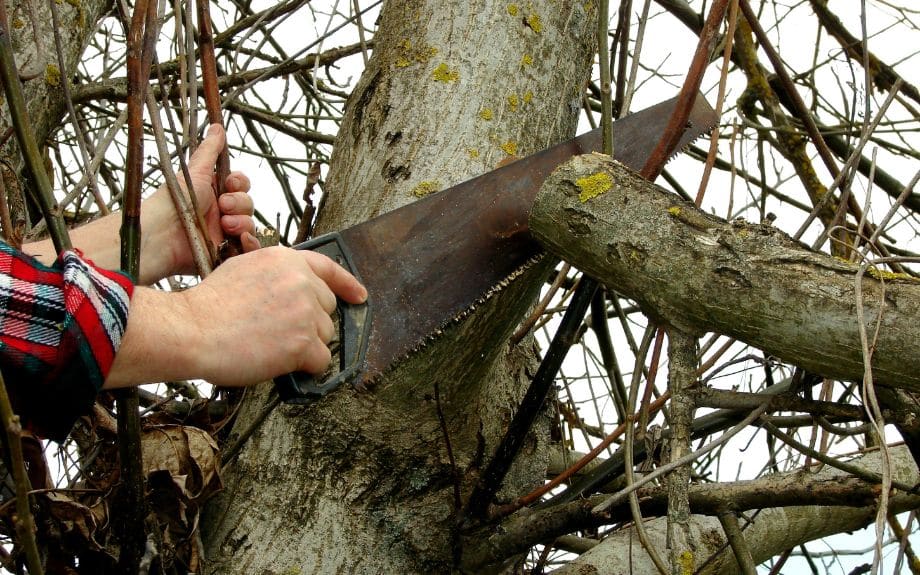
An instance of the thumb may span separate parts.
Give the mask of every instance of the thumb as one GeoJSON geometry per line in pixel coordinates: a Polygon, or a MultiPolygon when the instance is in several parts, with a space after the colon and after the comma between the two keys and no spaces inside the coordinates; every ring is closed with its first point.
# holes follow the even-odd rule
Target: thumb
{"type": "Polygon", "coordinates": [[[296,253],[304,257],[312,270],[337,296],[352,304],[360,304],[365,302],[368,296],[366,288],[351,274],[341,266],[322,254],[310,251],[297,251],[296,253]]]}
{"type": "Polygon", "coordinates": [[[192,155],[189,162],[189,169],[193,178],[200,177],[206,178],[209,183],[218,157],[225,144],[226,139],[223,127],[219,124],[215,123],[210,125],[207,132],[206,137],[192,155]]]}

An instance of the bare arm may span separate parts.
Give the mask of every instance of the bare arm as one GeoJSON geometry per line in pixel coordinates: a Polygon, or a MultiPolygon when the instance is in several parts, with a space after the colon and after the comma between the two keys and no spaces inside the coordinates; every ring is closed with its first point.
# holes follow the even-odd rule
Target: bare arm
{"type": "MultiPolygon", "coordinates": [[[[250,186],[249,178],[239,172],[231,173],[226,181],[228,193],[217,200],[211,187],[213,168],[217,155],[224,144],[224,131],[218,126],[212,126],[205,139],[190,160],[189,167],[198,203],[203,211],[211,241],[217,244],[227,235],[240,236],[245,252],[259,248],[258,240],[252,235],[254,224],[252,219],[253,205],[248,193],[250,186]]],[[[142,246],[139,284],[148,285],[170,275],[194,272],[191,254],[168,191],[162,187],[145,201],[141,209],[142,246]]],[[[113,213],[71,231],[72,243],[100,268],[113,269],[120,268],[120,213],[113,213]]],[[[55,261],[57,255],[50,239],[23,245],[23,251],[49,265],[55,261]]]]}
{"type": "MultiPolygon", "coordinates": [[[[367,292],[348,272],[324,256],[280,247],[261,249],[255,237],[248,177],[236,171],[227,178],[228,193],[216,199],[211,186],[214,163],[224,143],[223,129],[212,125],[206,138],[191,159],[189,166],[199,206],[204,213],[211,240],[218,244],[225,235],[240,235],[246,253],[228,260],[197,286],[183,292],[167,292],[138,287],[132,297],[126,330],[103,387],[109,388],[176,379],[204,379],[219,385],[247,385],[292,371],[322,372],[330,361],[329,342],[333,336],[332,313],[337,295],[352,303],[362,303],[367,292]]],[[[178,273],[194,273],[191,253],[166,189],[160,189],[142,207],[141,285],[178,273]]],[[[72,231],[72,242],[100,268],[119,268],[119,214],[112,214],[72,231]]],[[[26,245],[23,250],[50,264],[57,258],[50,240],[26,245]]]]}
{"type": "Polygon", "coordinates": [[[274,246],[229,259],[199,285],[184,292],[165,292],[138,287],[133,298],[127,329],[104,387],[111,388],[164,380],[201,378],[218,385],[244,385],[258,382],[292,371],[322,372],[331,360],[327,345],[335,333],[329,314],[335,309],[336,294],[352,304],[366,300],[366,290],[339,265],[319,254],[274,246]]]}

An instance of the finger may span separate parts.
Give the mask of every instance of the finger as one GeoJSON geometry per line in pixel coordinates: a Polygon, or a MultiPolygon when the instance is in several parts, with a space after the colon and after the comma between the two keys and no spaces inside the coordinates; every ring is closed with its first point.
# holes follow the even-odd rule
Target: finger
{"type": "Polygon", "coordinates": [[[335,335],[334,323],[329,316],[322,316],[316,326],[318,336],[323,343],[327,345],[331,342],[335,335]]]}
{"type": "Polygon", "coordinates": [[[261,245],[258,239],[250,232],[244,232],[240,237],[241,244],[244,252],[249,252],[260,249],[261,245]]]}
{"type": "Polygon", "coordinates": [[[314,272],[329,288],[335,294],[347,302],[353,304],[362,304],[367,298],[367,291],[353,275],[324,255],[309,251],[298,251],[306,260],[314,272]]]}
{"type": "Polygon", "coordinates": [[[312,290],[317,302],[325,313],[330,315],[335,311],[337,304],[337,300],[335,295],[329,287],[322,281],[317,281],[315,277],[312,282],[312,290]]]}
{"type": "Polygon", "coordinates": [[[218,203],[221,213],[233,215],[252,215],[254,212],[254,204],[252,199],[246,192],[228,192],[218,198],[218,203]]]}
{"type": "Polygon", "coordinates": [[[318,340],[314,340],[309,347],[302,360],[302,364],[299,369],[315,375],[320,375],[326,370],[332,360],[331,353],[327,346],[318,340]]]}
{"type": "Polygon", "coordinates": [[[255,229],[255,224],[253,218],[247,215],[222,215],[220,221],[222,230],[226,235],[239,236],[245,233],[254,233],[255,229]]]}
{"type": "Polygon", "coordinates": [[[243,172],[235,171],[229,174],[226,181],[226,188],[228,192],[241,193],[248,193],[251,187],[251,183],[248,177],[243,172]]]}
{"type": "Polygon", "coordinates": [[[200,144],[191,157],[189,163],[189,169],[193,176],[198,175],[203,175],[209,177],[212,173],[219,154],[225,145],[225,133],[222,127],[218,124],[213,124],[209,126],[206,138],[200,144]]]}

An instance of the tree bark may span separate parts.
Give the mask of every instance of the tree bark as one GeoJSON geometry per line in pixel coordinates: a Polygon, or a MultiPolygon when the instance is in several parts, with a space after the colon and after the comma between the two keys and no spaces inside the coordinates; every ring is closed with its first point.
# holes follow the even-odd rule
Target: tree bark
{"type": "MultiPolygon", "coordinates": [[[[418,351],[398,364],[367,394],[343,389],[308,407],[282,406],[271,413],[224,472],[225,490],[209,507],[201,526],[211,573],[285,573],[297,570],[314,573],[444,573],[453,570],[458,556],[456,492],[463,498],[500,439],[533,370],[534,353],[528,340],[510,349],[504,342],[533,300],[549,267],[546,263],[533,266],[510,285],[418,351]]],[[[512,4],[492,0],[460,3],[390,1],[384,6],[375,40],[375,52],[349,102],[334,152],[318,231],[341,228],[412,201],[426,191],[443,188],[491,169],[511,155],[526,155],[572,136],[593,50],[596,9],[591,3],[567,0],[552,3],[512,4]]],[[[505,483],[505,490],[515,494],[541,481],[545,470],[544,440],[548,418],[544,418],[505,483]]],[[[234,433],[249,426],[269,399],[268,389],[250,393],[241,408],[234,433]]],[[[405,262],[380,262],[388,266],[410,265],[405,262]]]]}
{"type": "MultiPolygon", "coordinates": [[[[851,507],[821,506],[803,506],[767,508],[741,519],[742,532],[755,562],[760,563],[785,550],[822,537],[860,529],[873,521],[877,510],[875,505],[862,505],[851,507]]],[[[636,575],[655,575],[657,570],[636,539],[634,528],[627,528],[612,535],[553,574],[570,575],[589,572],[598,575],[629,573],[636,575]]],[[[700,575],[733,575],[739,573],[739,567],[716,516],[692,515],[690,524],[691,544],[694,549],[694,561],[700,575]]],[[[920,477],[908,450],[901,448],[891,449],[892,477],[913,486],[920,477]]],[[[663,549],[666,543],[667,523],[665,518],[658,518],[647,522],[646,527],[653,545],[663,549]]],[[[897,493],[890,500],[890,512],[902,512],[917,507],[917,496],[897,493]]],[[[878,470],[882,464],[880,453],[873,452],[852,462],[867,470],[878,470]]],[[[830,482],[846,477],[845,473],[830,467],[814,475],[814,480],[830,482]]],[[[718,499],[731,505],[731,497],[722,494],[718,499]]]]}
{"type": "MultiPolygon", "coordinates": [[[[747,480],[725,483],[695,483],[688,490],[691,515],[688,524],[693,563],[697,569],[709,564],[707,573],[734,573],[733,554],[724,544],[717,516],[727,512],[741,513],[756,520],[752,526],[743,518],[742,528],[756,561],[760,562],[791,547],[829,535],[862,528],[873,520],[879,494],[877,483],[867,482],[835,468],[826,467],[817,471],[804,469],[747,480]],[[713,553],[719,558],[710,565],[713,553]]],[[[592,531],[600,526],[629,522],[632,518],[628,503],[624,502],[602,512],[594,511],[597,505],[607,499],[608,495],[595,496],[539,510],[523,510],[502,521],[501,526],[487,534],[474,534],[464,557],[471,572],[539,543],[550,543],[565,534],[580,530],[592,531]]],[[[645,554],[631,528],[614,533],[591,546],[593,550],[557,573],[577,573],[597,568],[597,573],[658,573],[651,559],[645,554]]],[[[668,498],[667,487],[649,487],[637,491],[643,516],[650,519],[645,524],[657,549],[666,549],[668,498]]],[[[920,476],[908,450],[902,446],[890,448],[893,480],[914,486],[920,476]]],[[[848,461],[849,466],[861,468],[863,474],[879,478],[881,455],[874,451],[848,461]]],[[[894,490],[890,508],[893,513],[913,509],[920,503],[920,496],[894,490]]]]}
{"type": "MultiPolygon", "coordinates": [[[[61,35],[66,69],[61,71],[58,66],[50,8],[46,0],[28,2],[16,0],[7,3],[7,16],[10,35],[19,72],[23,82],[23,90],[36,140],[40,143],[46,142],[52,130],[59,127],[65,110],[61,82],[66,78],[72,78],[77,65],[89,41],[96,30],[96,23],[112,8],[111,0],[91,0],[61,3],[59,9],[61,24],[59,31],[61,35]]],[[[14,137],[3,147],[2,153],[17,170],[23,165],[14,137]]],[[[0,133],[6,133],[11,127],[9,112],[4,100],[0,117],[0,133]]]]}
{"type": "Polygon", "coordinates": [[[914,319],[920,312],[920,283],[915,278],[871,269],[859,279],[856,265],[813,251],[769,225],[725,221],[709,215],[643,179],[603,155],[585,155],[562,166],[544,184],[531,214],[531,230],[549,251],[576,266],[618,292],[638,301],[653,317],[691,333],[715,332],[731,336],[786,361],[827,377],[861,381],[865,370],[856,313],[857,308],[856,283],[861,280],[866,327],[871,338],[880,322],[871,365],[875,383],[915,391],[920,390],[920,358],[912,348],[920,332],[914,319]],[[584,194],[585,176],[608,184],[602,193],[588,200],[584,194]]]}

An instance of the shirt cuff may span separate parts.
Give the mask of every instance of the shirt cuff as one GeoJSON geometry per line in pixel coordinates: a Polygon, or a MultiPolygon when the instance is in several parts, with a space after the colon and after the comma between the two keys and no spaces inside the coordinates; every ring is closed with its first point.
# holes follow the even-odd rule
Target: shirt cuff
{"type": "MultiPolygon", "coordinates": [[[[66,311],[60,352],[65,355],[75,349],[84,367],[86,375],[96,392],[100,390],[110,370],[126,328],[129,304],[134,287],[128,276],[123,273],[96,268],[92,262],[83,258],[80,252],[74,250],[65,252],[60,256],[60,263],[63,269],[63,293],[66,311]]],[[[66,361],[66,355],[60,358],[66,361]]]]}
{"type": "Polygon", "coordinates": [[[44,438],[64,441],[78,418],[91,412],[97,394],[109,373],[126,328],[129,304],[134,287],[129,277],[121,273],[98,268],[77,250],[63,252],[52,267],[45,266],[33,258],[0,243],[0,340],[0,363],[14,410],[20,417],[24,427],[44,438]]]}

